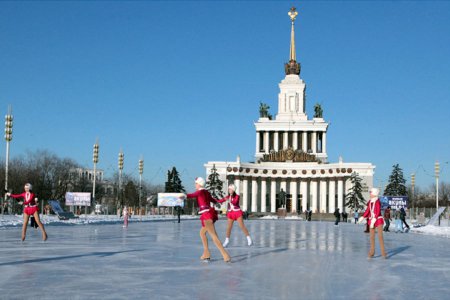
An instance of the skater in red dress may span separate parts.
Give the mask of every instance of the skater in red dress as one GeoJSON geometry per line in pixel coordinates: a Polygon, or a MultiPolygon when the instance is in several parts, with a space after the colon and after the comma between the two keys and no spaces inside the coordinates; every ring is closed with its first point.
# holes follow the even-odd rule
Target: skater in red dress
{"type": "Polygon", "coordinates": [[[197,201],[199,208],[200,219],[202,224],[202,227],[200,231],[200,236],[202,241],[203,247],[203,253],[200,259],[203,260],[210,260],[210,252],[208,246],[208,240],[206,234],[208,233],[217,247],[221,253],[225,262],[230,262],[231,260],[229,255],[222,245],[217,235],[214,224],[218,219],[217,213],[214,208],[209,204],[212,202],[216,203],[217,202],[204,187],[206,182],[203,178],[199,177],[195,181],[196,192],[187,195],[187,199],[197,199],[197,201]]]}
{"type": "Polygon", "coordinates": [[[360,218],[359,223],[362,223],[364,219],[368,219],[367,223],[369,224],[370,236],[370,249],[368,254],[368,258],[373,258],[375,251],[375,230],[379,231],[378,232],[378,236],[380,245],[381,254],[384,258],[388,258],[387,257],[384,246],[383,233],[384,220],[381,214],[381,203],[378,197],[379,193],[379,190],[373,187],[370,191],[370,200],[364,215],[360,218]]]}
{"type": "Polygon", "coordinates": [[[248,246],[252,246],[252,240],[246,227],[243,221],[243,213],[239,205],[240,196],[235,192],[236,188],[234,184],[230,184],[228,188],[229,193],[224,199],[218,200],[219,204],[229,200],[227,207],[227,215],[228,221],[226,233],[226,238],[223,244],[224,247],[227,247],[229,243],[229,240],[234,222],[237,221],[240,228],[247,238],[247,242],[248,246]]]}
{"type": "Polygon", "coordinates": [[[47,240],[47,235],[44,226],[41,222],[39,216],[37,203],[37,199],[32,191],[32,185],[28,183],[23,187],[25,191],[21,194],[15,194],[7,193],[7,195],[15,199],[23,199],[24,210],[23,211],[23,215],[24,221],[23,219],[22,236],[22,241],[24,241],[26,237],[26,234],[28,223],[30,216],[34,217],[37,224],[42,231],[42,238],[44,241],[47,240]]]}

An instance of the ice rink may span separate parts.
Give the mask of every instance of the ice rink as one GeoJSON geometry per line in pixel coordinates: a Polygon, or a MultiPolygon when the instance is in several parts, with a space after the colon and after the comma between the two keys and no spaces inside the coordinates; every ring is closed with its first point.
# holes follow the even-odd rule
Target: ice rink
{"type": "MultiPolygon", "coordinates": [[[[170,221],[133,223],[125,230],[120,224],[98,225],[47,225],[49,240],[42,243],[40,232],[29,228],[28,237],[24,244],[20,240],[20,227],[4,228],[0,230],[1,255],[0,268],[0,299],[229,299],[447,299],[450,293],[450,238],[415,234],[385,233],[385,242],[389,258],[382,258],[377,247],[375,258],[367,260],[369,242],[362,225],[342,224],[338,227],[329,222],[313,222],[278,220],[248,220],[246,224],[254,240],[254,246],[247,247],[245,238],[237,226],[233,229],[229,251],[232,258],[232,264],[224,263],[211,241],[212,261],[208,263],[199,261],[202,250],[199,234],[200,224],[199,220],[183,220],[181,224],[170,221]]],[[[220,238],[224,239],[226,220],[221,220],[215,224],[220,238]]]]}

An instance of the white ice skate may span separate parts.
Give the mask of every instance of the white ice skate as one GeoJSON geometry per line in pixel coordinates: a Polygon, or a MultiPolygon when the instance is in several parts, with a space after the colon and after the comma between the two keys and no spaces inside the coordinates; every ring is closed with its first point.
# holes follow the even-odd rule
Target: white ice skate
{"type": "Polygon", "coordinates": [[[252,246],[253,243],[251,238],[252,237],[248,236],[247,237],[248,246],[252,246]]]}
{"type": "Polygon", "coordinates": [[[229,238],[226,238],[223,244],[223,247],[226,248],[228,246],[229,242],[229,238]]]}

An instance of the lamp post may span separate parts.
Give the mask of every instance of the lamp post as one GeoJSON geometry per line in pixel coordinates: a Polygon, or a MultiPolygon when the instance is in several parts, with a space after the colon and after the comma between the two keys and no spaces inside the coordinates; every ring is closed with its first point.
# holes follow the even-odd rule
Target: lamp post
{"type": "Polygon", "coordinates": [[[141,210],[142,188],[142,177],[144,169],[144,160],[141,158],[139,161],[139,213],[141,217],[141,210]]]}
{"type": "MultiPolygon", "coordinates": [[[[4,204],[6,201],[6,194],[8,190],[8,181],[9,155],[10,143],[12,140],[12,136],[13,130],[12,132],[13,124],[13,119],[11,106],[9,106],[8,109],[8,113],[5,117],[5,135],[4,135],[6,143],[6,150],[5,171],[5,191],[4,204]]],[[[3,205],[2,206],[2,216],[4,212],[4,205],[3,205]]]]}
{"type": "MultiPolygon", "coordinates": [[[[415,184],[415,175],[413,172],[411,175],[411,202],[412,212],[414,212],[414,200],[415,184]]],[[[412,214],[410,211],[410,219],[412,214]]]]}
{"type": "Polygon", "coordinates": [[[122,208],[123,204],[122,185],[122,176],[124,161],[124,155],[122,150],[120,150],[118,158],[119,176],[119,197],[118,197],[120,202],[119,204],[122,208]]]}
{"type": "MultiPolygon", "coordinates": [[[[99,149],[98,138],[97,140],[93,147],[93,159],[94,167],[93,172],[94,170],[93,179],[93,190],[92,194],[93,204],[94,206],[96,203],[95,194],[96,196],[96,180],[97,166],[99,155],[99,149]]],[[[95,207],[94,210],[95,212],[95,207]]]]}
{"type": "Polygon", "coordinates": [[[439,181],[440,169],[440,165],[438,161],[436,161],[435,164],[435,170],[436,188],[436,208],[438,211],[439,205],[439,181]]]}

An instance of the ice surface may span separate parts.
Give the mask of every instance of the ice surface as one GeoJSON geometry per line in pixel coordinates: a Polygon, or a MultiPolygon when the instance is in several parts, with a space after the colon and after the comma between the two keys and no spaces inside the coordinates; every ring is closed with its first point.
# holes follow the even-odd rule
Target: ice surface
{"type": "MultiPolygon", "coordinates": [[[[200,262],[201,244],[199,236],[200,222],[196,220],[185,220],[180,224],[173,221],[155,222],[133,222],[126,230],[119,224],[93,224],[85,226],[47,226],[49,237],[48,242],[42,242],[40,232],[30,228],[27,239],[24,243],[20,242],[20,227],[8,227],[0,230],[0,299],[7,299],[246,299],[446,299],[450,291],[450,238],[415,234],[386,233],[384,237],[389,259],[380,258],[377,246],[375,258],[367,260],[368,235],[363,232],[364,226],[347,223],[335,228],[331,222],[307,222],[296,220],[248,220],[246,224],[254,241],[254,246],[247,248],[245,237],[236,225],[233,231],[228,249],[234,263],[228,264],[224,263],[214,245],[210,243],[213,260],[209,263],[200,262]]],[[[226,222],[222,219],[215,224],[220,237],[224,237],[226,222]]]]}

